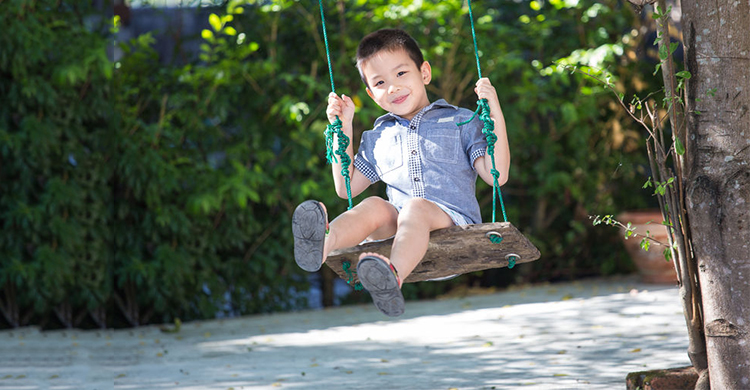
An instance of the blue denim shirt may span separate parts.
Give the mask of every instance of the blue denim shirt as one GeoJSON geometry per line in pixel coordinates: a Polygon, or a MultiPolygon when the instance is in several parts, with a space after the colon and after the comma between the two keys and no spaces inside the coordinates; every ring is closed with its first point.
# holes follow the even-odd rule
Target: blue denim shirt
{"type": "Polygon", "coordinates": [[[399,211],[409,199],[418,197],[433,201],[446,211],[451,211],[462,216],[470,223],[481,223],[481,215],[475,192],[477,175],[473,165],[475,160],[486,153],[487,144],[482,131],[482,123],[478,117],[461,127],[456,124],[467,120],[473,115],[472,111],[451,105],[441,99],[425,107],[410,121],[391,113],[379,117],[375,122],[372,130],[364,131],[358,152],[354,159],[354,165],[373,183],[382,180],[387,186],[387,197],[399,211]]]}

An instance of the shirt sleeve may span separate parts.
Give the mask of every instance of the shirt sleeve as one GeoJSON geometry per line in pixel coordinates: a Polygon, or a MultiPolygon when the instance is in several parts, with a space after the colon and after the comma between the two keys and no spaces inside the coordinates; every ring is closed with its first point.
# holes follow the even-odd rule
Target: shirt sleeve
{"type": "Polygon", "coordinates": [[[363,136],[357,153],[354,157],[353,165],[366,177],[374,184],[380,180],[380,178],[375,169],[375,162],[373,152],[374,145],[367,141],[368,137],[363,136]]]}
{"type": "MultiPolygon", "coordinates": [[[[476,115],[469,123],[462,125],[461,134],[465,152],[469,159],[472,169],[474,169],[474,163],[476,159],[486,154],[487,142],[482,130],[484,124],[476,115]]],[[[462,113],[468,113],[469,116],[461,120],[463,121],[467,120],[474,114],[468,110],[462,110],[462,113]]]]}

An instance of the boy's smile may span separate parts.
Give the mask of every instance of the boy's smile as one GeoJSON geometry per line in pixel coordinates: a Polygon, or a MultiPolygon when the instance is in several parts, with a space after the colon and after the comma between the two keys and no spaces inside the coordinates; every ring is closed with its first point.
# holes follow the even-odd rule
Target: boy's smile
{"type": "Polygon", "coordinates": [[[369,58],[362,66],[362,70],[368,85],[367,91],[369,96],[382,108],[406,119],[410,120],[423,108],[430,104],[427,96],[425,86],[431,81],[431,69],[426,60],[419,68],[404,49],[395,51],[383,51],[369,58]]]}

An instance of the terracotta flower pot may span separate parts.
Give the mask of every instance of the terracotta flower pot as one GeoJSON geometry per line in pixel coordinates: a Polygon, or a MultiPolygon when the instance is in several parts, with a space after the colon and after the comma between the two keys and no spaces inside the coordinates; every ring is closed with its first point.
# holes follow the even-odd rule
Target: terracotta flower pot
{"type": "Polygon", "coordinates": [[[652,242],[648,252],[640,247],[642,237],[648,234],[653,238],[667,245],[669,244],[668,228],[662,224],[663,220],[660,210],[640,210],[624,212],[615,218],[626,226],[630,222],[637,236],[623,237],[623,242],[628,253],[636,265],[643,282],[658,284],[677,284],[677,277],[673,262],[665,258],[663,252],[666,247],[652,242]]]}

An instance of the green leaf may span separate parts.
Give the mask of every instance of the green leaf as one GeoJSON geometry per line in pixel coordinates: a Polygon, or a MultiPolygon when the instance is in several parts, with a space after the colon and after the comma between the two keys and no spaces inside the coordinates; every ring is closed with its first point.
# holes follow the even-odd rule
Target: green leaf
{"type": "Polygon", "coordinates": [[[237,33],[236,29],[230,26],[228,26],[224,29],[224,33],[231,36],[235,36],[237,33]]]}
{"type": "Polygon", "coordinates": [[[676,137],[675,140],[675,150],[677,154],[681,156],[685,154],[686,151],[684,146],[680,140],[680,139],[676,137]]]}
{"type": "Polygon", "coordinates": [[[675,74],[677,78],[678,77],[686,79],[690,79],[691,77],[691,73],[688,71],[680,71],[675,74]]]}
{"type": "Polygon", "coordinates": [[[679,46],[679,43],[677,42],[671,42],[670,45],[670,54],[673,54],[679,46]]]}
{"type": "Polygon", "coordinates": [[[669,54],[668,54],[667,50],[668,50],[666,45],[660,45],[659,48],[659,59],[663,61],[667,59],[669,54]]]}
{"type": "Polygon", "coordinates": [[[213,32],[207,29],[203,29],[201,33],[202,38],[207,40],[211,40],[214,36],[213,32]]]}
{"type": "Polygon", "coordinates": [[[215,31],[220,31],[222,27],[222,23],[218,15],[217,15],[213,13],[209,15],[209,23],[214,30],[215,31]]]}
{"type": "Polygon", "coordinates": [[[656,67],[655,65],[655,71],[654,69],[653,75],[656,75],[659,71],[661,67],[661,63],[657,63],[656,67]]]}

